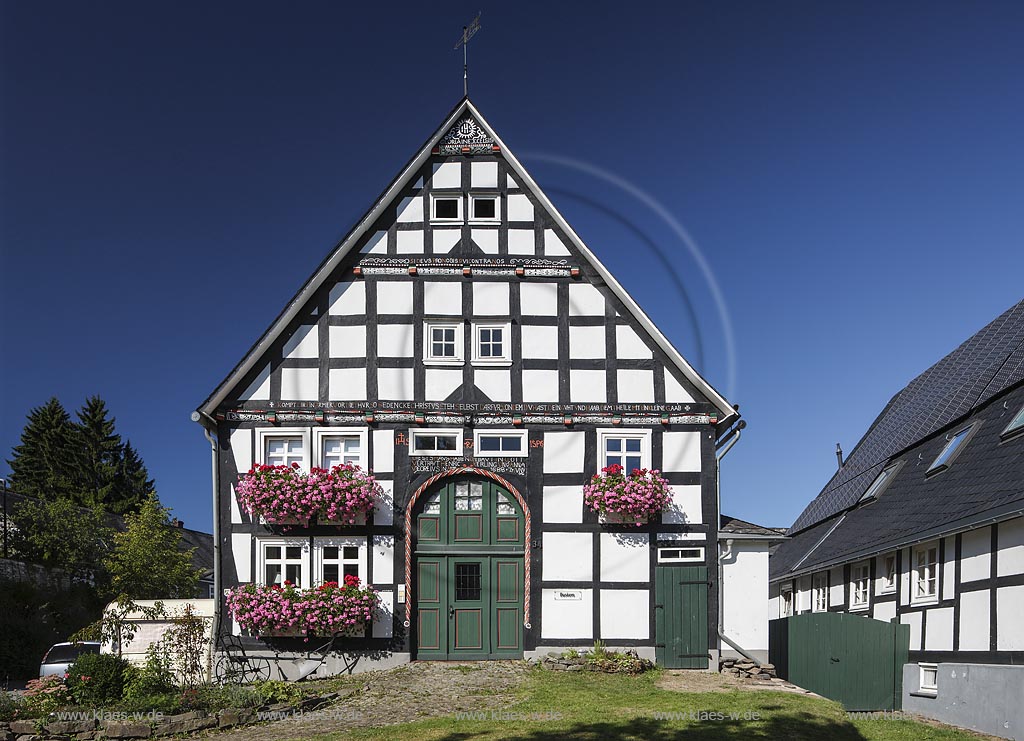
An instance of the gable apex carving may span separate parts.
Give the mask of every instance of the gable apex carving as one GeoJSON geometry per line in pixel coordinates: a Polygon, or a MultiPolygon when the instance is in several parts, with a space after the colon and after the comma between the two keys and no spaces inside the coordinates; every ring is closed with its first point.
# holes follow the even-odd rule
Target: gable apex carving
{"type": "Polygon", "coordinates": [[[490,153],[495,142],[471,115],[466,115],[449,129],[440,140],[437,152],[442,155],[471,154],[477,154],[490,153]],[[463,151],[468,147],[468,152],[463,151]]]}

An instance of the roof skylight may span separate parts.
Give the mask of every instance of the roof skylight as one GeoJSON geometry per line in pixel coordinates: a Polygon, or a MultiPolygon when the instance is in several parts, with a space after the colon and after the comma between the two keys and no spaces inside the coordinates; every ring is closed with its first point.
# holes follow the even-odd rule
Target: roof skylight
{"type": "Polygon", "coordinates": [[[952,460],[967,440],[974,425],[969,425],[951,436],[945,446],[925,473],[931,473],[946,469],[951,464],[952,460]]]}
{"type": "Polygon", "coordinates": [[[899,468],[902,466],[902,461],[896,461],[884,467],[862,496],[860,500],[862,502],[872,499],[877,498],[882,492],[891,482],[899,468]]]}
{"type": "Polygon", "coordinates": [[[1001,435],[1003,437],[1007,437],[1024,431],[1024,407],[1022,407],[1012,419],[1009,424],[1004,430],[1001,435]]]}

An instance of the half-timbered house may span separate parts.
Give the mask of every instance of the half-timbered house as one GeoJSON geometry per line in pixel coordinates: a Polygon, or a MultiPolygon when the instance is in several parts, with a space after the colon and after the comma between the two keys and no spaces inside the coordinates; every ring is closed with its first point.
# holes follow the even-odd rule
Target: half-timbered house
{"type": "MultiPolygon", "coordinates": [[[[305,587],[354,574],[380,592],[381,606],[366,635],[345,637],[338,645],[350,670],[418,659],[525,657],[558,648],[595,643],[632,648],[669,666],[715,667],[718,653],[718,463],[715,450],[735,429],[739,414],[679,353],[584,243],[470,101],[463,98],[347,236],[333,249],[272,325],[196,412],[215,445],[214,484],[218,530],[220,587],[288,580],[305,587]],[[252,463],[325,467],[349,461],[373,472],[385,491],[365,525],[269,526],[240,507],[234,489],[252,463]],[[643,526],[603,521],[584,504],[583,486],[603,465],[660,470],[672,485],[671,505],[643,526]]],[[[250,649],[299,656],[307,644],[288,638],[250,639],[250,649]]],[[[241,634],[221,605],[221,633],[241,634]]]]}

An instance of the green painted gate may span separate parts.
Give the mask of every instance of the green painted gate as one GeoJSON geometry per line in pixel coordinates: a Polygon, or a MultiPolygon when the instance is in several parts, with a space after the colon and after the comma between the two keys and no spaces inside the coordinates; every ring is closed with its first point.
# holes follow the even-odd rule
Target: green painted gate
{"type": "Polygon", "coordinates": [[[523,658],[524,514],[513,496],[498,484],[489,480],[467,478],[446,482],[427,496],[416,521],[415,544],[416,655],[418,659],[461,660],[523,658]]]}
{"type": "Polygon", "coordinates": [[[655,642],[657,663],[668,668],[688,668],[707,669],[709,664],[708,627],[708,570],[706,566],[660,566],[655,567],[655,642]]]}
{"type": "Polygon", "coordinates": [[[889,623],[858,615],[822,612],[803,614],[771,621],[769,625],[769,656],[779,676],[799,686],[840,702],[850,711],[898,710],[902,708],[902,666],[908,662],[910,631],[909,626],[895,622],[889,623]]]}

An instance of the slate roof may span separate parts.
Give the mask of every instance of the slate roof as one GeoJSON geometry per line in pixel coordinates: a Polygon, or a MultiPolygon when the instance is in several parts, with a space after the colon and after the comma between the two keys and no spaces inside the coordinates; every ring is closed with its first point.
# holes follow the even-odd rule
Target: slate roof
{"type": "Polygon", "coordinates": [[[785,528],[771,528],[758,525],[722,514],[720,517],[720,524],[719,531],[725,533],[733,533],[743,535],[764,536],[769,539],[784,538],[786,532],[785,528]]]}
{"type": "Polygon", "coordinates": [[[1024,300],[1009,309],[911,382],[892,398],[851,453],[843,466],[796,520],[789,532],[793,534],[854,506],[891,457],[940,430],[1024,379],[1024,300]]]}

